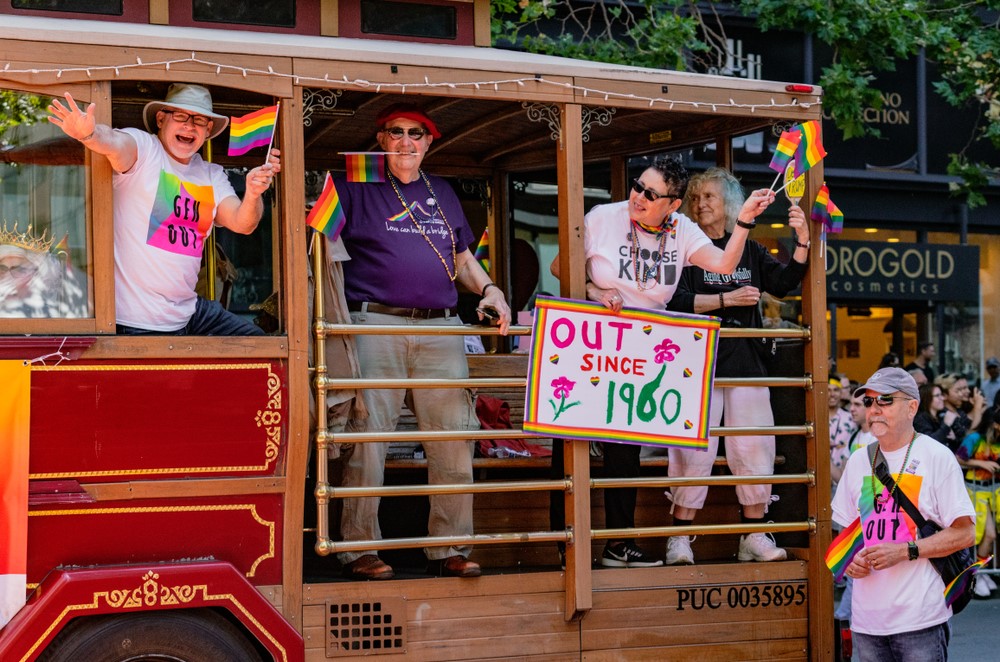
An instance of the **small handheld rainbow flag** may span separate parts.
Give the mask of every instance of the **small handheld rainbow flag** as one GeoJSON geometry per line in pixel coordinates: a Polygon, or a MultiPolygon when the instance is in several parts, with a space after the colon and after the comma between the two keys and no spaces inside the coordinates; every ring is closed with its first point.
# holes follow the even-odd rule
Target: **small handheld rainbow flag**
{"type": "Polygon", "coordinates": [[[802,138],[802,132],[794,127],[790,129],[782,132],[776,149],[771,162],[769,168],[780,173],[784,173],[789,162],[794,158],[802,138]]]}
{"type": "Polygon", "coordinates": [[[484,270],[488,273],[490,268],[489,235],[488,226],[484,231],[474,252],[474,258],[480,263],[484,270]]]}
{"type": "Polygon", "coordinates": [[[230,141],[228,151],[228,156],[239,156],[259,146],[270,145],[274,134],[280,104],[258,110],[241,117],[232,117],[230,124],[230,141]]]}
{"type": "Polygon", "coordinates": [[[847,568],[856,554],[863,548],[863,540],[860,516],[849,526],[842,531],[831,543],[826,553],[825,562],[829,569],[833,572],[835,580],[839,582],[843,577],[847,568]]]}
{"type": "Polygon", "coordinates": [[[830,197],[828,188],[825,183],[818,192],[811,213],[811,219],[817,222],[822,222],[827,230],[832,233],[840,233],[843,229],[843,214],[830,197]]]}
{"type": "Polygon", "coordinates": [[[324,234],[331,240],[336,240],[346,223],[346,216],[344,212],[335,186],[332,178],[328,172],[326,176],[324,187],[319,197],[307,216],[306,223],[311,227],[324,234]]]}
{"type": "Polygon", "coordinates": [[[795,128],[801,131],[801,138],[795,153],[795,163],[794,178],[798,177],[821,161],[827,154],[822,144],[820,136],[820,126],[818,121],[812,120],[799,125],[795,128]]]}
{"type": "Polygon", "coordinates": [[[977,561],[961,572],[945,589],[944,593],[945,601],[948,606],[952,606],[955,601],[963,592],[969,581],[971,581],[977,571],[992,559],[992,555],[990,557],[977,561]]]}
{"type": "Polygon", "coordinates": [[[347,182],[378,183],[385,182],[385,154],[378,153],[356,152],[345,152],[347,182]]]}

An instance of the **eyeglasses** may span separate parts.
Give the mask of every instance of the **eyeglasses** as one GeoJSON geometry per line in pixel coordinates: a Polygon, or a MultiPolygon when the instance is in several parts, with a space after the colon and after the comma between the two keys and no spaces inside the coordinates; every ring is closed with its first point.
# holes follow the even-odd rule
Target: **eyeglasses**
{"type": "Polygon", "coordinates": [[[661,194],[643,185],[638,179],[633,179],[632,190],[640,194],[644,195],[648,201],[653,202],[661,198],[675,198],[678,196],[665,194],[661,194]]]}
{"type": "Polygon", "coordinates": [[[879,395],[874,397],[868,396],[862,396],[862,402],[865,408],[869,408],[876,403],[881,407],[887,407],[892,405],[895,400],[907,401],[915,399],[900,396],[886,395],[879,395]]]}
{"type": "Polygon", "coordinates": [[[382,130],[386,133],[393,139],[401,139],[404,135],[408,135],[413,140],[419,140],[430,133],[424,129],[415,127],[407,129],[400,127],[390,127],[382,130]]]}
{"type": "Polygon", "coordinates": [[[19,265],[11,266],[3,264],[0,264],[0,275],[12,274],[12,276],[19,277],[32,274],[38,270],[34,267],[29,265],[19,265]]]}
{"type": "Polygon", "coordinates": [[[170,114],[174,121],[183,124],[189,121],[194,125],[200,127],[207,127],[212,122],[211,118],[201,115],[197,115],[182,111],[164,110],[163,112],[170,114]]]}

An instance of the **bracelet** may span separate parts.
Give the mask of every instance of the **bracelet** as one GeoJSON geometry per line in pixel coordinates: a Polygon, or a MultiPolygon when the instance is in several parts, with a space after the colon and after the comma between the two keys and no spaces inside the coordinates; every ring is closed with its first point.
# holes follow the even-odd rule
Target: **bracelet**
{"type": "Polygon", "coordinates": [[[756,221],[748,223],[738,219],[736,221],[736,225],[749,231],[752,230],[756,227],[756,221]]]}
{"type": "Polygon", "coordinates": [[[83,143],[93,138],[96,131],[96,126],[95,129],[91,133],[84,137],[78,139],[79,142],[83,143]]]}
{"type": "Polygon", "coordinates": [[[485,297],[487,289],[490,287],[496,287],[499,289],[497,285],[492,282],[490,282],[485,285],[484,286],[481,292],[481,298],[485,297]]]}
{"type": "Polygon", "coordinates": [[[800,243],[797,239],[794,242],[796,246],[800,248],[809,249],[811,245],[811,241],[808,241],[804,244],[800,243]]]}
{"type": "Polygon", "coordinates": [[[721,291],[718,295],[719,297],[720,309],[725,309],[724,297],[722,292],[721,291]]]}

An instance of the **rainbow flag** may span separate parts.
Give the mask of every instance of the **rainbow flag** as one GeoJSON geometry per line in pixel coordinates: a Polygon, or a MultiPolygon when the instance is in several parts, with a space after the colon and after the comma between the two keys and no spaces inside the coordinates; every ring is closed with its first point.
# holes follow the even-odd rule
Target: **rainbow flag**
{"type": "Polygon", "coordinates": [[[831,199],[828,204],[828,209],[831,219],[829,231],[832,233],[841,233],[843,229],[843,219],[844,221],[843,213],[831,199]]]}
{"type": "Polygon", "coordinates": [[[944,595],[946,603],[950,607],[958,597],[965,589],[969,581],[971,581],[977,571],[991,560],[992,556],[978,561],[964,570],[945,588],[944,595]]]}
{"type": "Polygon", "coordinates": [[[385,156],[381,154],[365,153],[345,153],[347,181],[359,183],[378,183],[385,182],[384,167],[385,156]]]}
{"type": "Polygon", "coordinates": [[[26,572],[28,513],[28,459],[30,412],[30,366],[19,360],[0,361],[0,629],[14,616],[24,604],[26,595],[26,572]]]}
{"type": "Polygon", "coordinates": [[[258,110],[241,117],[232,117],[230,124],[230,141],[228,151],[228,156],[236,156],[244,154],[254,148],[270,145],[276,126],[279,104],[258,110]]]}
{"type": "Polygon", "coordinates": [[[475,259],[480,263],[484,270],[488,273],[490,269],[489,238],[488,226],[484,231],[474,252],[475,259]]]}
{"type": "Polygon", "coordinates": [[[835,581],[840,581],[843,577],[847,568],[858,551],[864,548],[860,516],[849,526],[842,531],[831,543],[826,553],[825,560],[827,566],[833,572],[835,581]]]}
{"type": "Polygon", "coordinates": [[[802,138],[802,132],[794,127],[792,129],[782,132],[775,152],[769,167],[776,172],[783,173],[787,167],[787,165],[795,156],[802,138]]]}
{"type": "Polygon", "coordinates": [[[323,190],[305,220],[309,226],[323,233],[331,240],[337,239],[346,223],[346,217],[332,178],[328,171],[323,190]]]}
{"type": "Polygon", "coordinates": [[[801,138],[795,153],[795,163],[794,178],[798,177],[821,161],[827,154],[822,144],[820,136],[820,125],[818,121],[812,120],[799,125],[795,128],[801,131],[801,138]]]}

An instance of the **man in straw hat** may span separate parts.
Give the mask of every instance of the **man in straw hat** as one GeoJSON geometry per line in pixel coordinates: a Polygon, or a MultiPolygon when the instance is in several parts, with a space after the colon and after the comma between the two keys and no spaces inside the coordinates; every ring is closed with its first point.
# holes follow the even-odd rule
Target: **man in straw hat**
{"type": "Polygon", "coordinates": [[[832,503],[833,520],[846,528],[860,517],[863,545],[846,568],[846,576],[854,579],[851,620],[855,652],[863,660],[946,660],[952,610],[945,601],[943,580],[928,559],[944,557],[975,542],[974,512],[956,458],[946,446],[914,430],[913,421],[919,405],[919,390],[911,374],[895,366],[877,370],[853,395],[862,398],[870,431],[878,443],[872,459],[863,449],[850,455],[832,503]],[[945,528],[927,537],[918,537],[918,528],[897,500],[902,491],[925,518],[945,528]],[[894,485],[888,488],[873,474],[883,461],[894,485]]]}
{"type": "Polygon", "coordinates": [[[143,112],[145,127],[155,135],[134,128],[116,129],[96,122],[94,102],[82,111],[69,93],[65,93],[66,106],[55,98],[48,108],[50,121],[95,153],[106,156],[114,169],[114,251],[117,330],[121,334],[259,335],[263,332],[253,324],[228,312],[217,302],[198,297],[195,291],[205,239],[214,223],[238,233],[249,234],[256,228],[263,214],[262,196],[280,170],[279,151],[272,150],[266,165],[252,169],[246,176],[246,193],[240,201],[221,166],[205,162],[198,153],[206,141],[219,135],[228,126],[228,118],[214,112],[210,92],[202,86],[176,83],[169,87],[165,100],[147,103],[143,112]]]}

